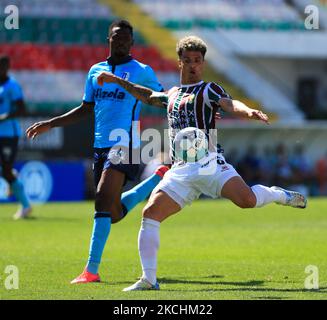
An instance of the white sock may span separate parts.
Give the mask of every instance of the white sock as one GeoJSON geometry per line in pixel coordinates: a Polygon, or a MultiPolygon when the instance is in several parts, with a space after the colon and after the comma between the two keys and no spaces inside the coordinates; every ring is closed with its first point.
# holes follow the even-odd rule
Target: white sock
{"type": "Polygon", "coordinates": [[[268,187],[261,185],[255,185],[251,187],[251,188],[255,195],[257,200],[256,206],[254,207],[261,207],[265,205],[273,202],[277,202],[283,204],[285,204],[286,200],[286,196],[284,192],[280,190],[275,190],[269,187],[268,187]]]}
{"type": "Polygon", "coordinates": [[[150,283],[154,285],[157,281],[156,277],[157,265],[157,254],[159,247],[159,234],[160,222],[148,218],[144,218],[143,217],[138,239],[139,253],[141,261],[143,273],[143,278],[147,279],[150,283]]]}

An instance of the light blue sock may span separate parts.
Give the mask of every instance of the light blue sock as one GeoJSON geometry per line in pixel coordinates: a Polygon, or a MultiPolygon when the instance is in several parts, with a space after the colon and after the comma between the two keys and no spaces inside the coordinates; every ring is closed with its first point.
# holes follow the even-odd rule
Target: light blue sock
{"type": "Polygon", "coordinates": [[[30,203],[29,200],[26,195],[23,184],[22,183],[19,179],[16,179],[13,183],[12,181],[11,187],[14,195],[19,202],[20,202],[24,209],[30,207],[30,203]]]}
{"type": "Polygon", "coordinates": [[[107,240],[110,233],[111,225],[111,214],[107,212],[96,212],[95,214],[94,223],[91,240],[89,252],[89,257],[88,262],[86,267],[88,271],[94,274],[98,273],[99,266],[105,245],[107,240]]]}
{"type": "Polygon", "coordinates": [[[146,199],[152,191],[157,185],[160,182],[161,178],[158,174],[154,174],[148,178],[140,183],[130,190],[123,193],[121,198],[121,202],[126,210],[122,213],[125,215],[131,210],[139,203],[146,199]]]}

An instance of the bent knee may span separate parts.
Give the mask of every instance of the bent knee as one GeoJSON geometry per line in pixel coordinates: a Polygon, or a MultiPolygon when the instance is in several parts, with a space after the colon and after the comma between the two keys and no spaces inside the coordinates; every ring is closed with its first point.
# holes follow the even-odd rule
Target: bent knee
{"type": "Polygon", "coordinates": [[[147,218],[155,220],[160,221],[160,222],[164,220],[170,215],[164,207],[155,203],[150,203],[144,208],[142,214],[143,218],[147,218]]]}
{"type": "Polygon", "coordinates": [[[150,205],[148,206],[147,206],[143,209],[142,214],[143,218],[152,218],[156,215],[154,214],[159,212],[156,210],[154,205],[150,205]]]}
{"type": "Polygon", "coordinates": [[[101,211],[105,211],[110,213],[111,220],[111,224],[115,224],[121,221],[124,217],[123,211],[116,207],[109,207],[105,210],[101,210],[101,211]]]}
{"type": "Polygon", "coordinates": [[[240,208],[245,209],[250,208],[254,208],[256,205],[256,198],[254,194],[252,193],[247,194],[249,195],[244,196],[236,203],[240,208]]]}
{"type": "Polygon", "coordinates": [[[120,199],[118,200],[115,199],[111,197],[110,196],[106,197],[102,195],[101,196],[97,194],[95,201],[95,210],[98,212],[110,212],[111,216],[111,223],[114,224],[120,221],[124,217],[120,199]]]}

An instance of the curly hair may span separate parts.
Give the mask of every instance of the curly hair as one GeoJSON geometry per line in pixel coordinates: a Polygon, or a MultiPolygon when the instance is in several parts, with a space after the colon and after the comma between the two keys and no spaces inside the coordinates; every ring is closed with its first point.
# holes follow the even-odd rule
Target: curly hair
{"type": "Polygon", "coordinates": [[[207,46],[205,42],[200,38],[195,36],[188,36],[183,38],[178,42],[176,47],[176,51],[179,57],[181,57],[182,53],[184,50],[193,51],[197,51],[201,52],[203,57],[205,56],[207,50],[207,46]]]}

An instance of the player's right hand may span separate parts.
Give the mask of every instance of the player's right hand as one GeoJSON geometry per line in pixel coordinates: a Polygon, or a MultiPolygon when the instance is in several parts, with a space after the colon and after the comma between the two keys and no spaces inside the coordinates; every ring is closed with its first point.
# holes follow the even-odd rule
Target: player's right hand
{"type": "Polygon", "coordinates": [[[101,72],[99,76],[97,78],[97,82],[99,86],[103,86],[104,82],[111,83],[115,82],[115,80],[116,76],[113,74],[109,72],[104,72],[106,71],[102,72],[101,72]]]}
{"type": "Polygon", "coordinates": [[[46,132],[50,130],[51,128],[50,122],[48,121],[41,121],[36,123],[31,126],[26,130],[26,134],[29,139],[33,139],[38,135],[46,132]]]}

